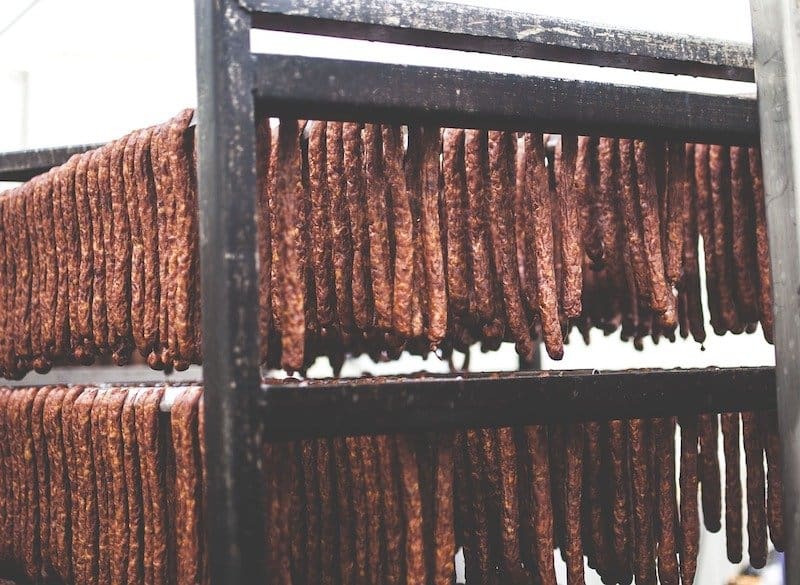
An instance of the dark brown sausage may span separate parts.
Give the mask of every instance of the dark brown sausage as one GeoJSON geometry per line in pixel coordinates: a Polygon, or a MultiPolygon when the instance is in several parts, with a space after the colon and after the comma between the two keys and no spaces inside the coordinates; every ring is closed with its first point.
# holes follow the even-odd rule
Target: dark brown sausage
{"type": "Polygon", "coordinates": [[[755,568],[763,568],[767,560],[767,532],[765,486],[764,453],[759,415],[751,412],[745,412],[741,414],[746,467],[747,495],[747,515],[748,549],[750,564],[755,568]]]}
{"type": "Polygon", "coordinates": [[[455,571],[454,559],[456,551],[454,517],[455,512],[453,495],[454,483],[454,454],[453,435],[446,433],[440,436],[437,442],[437,454],[435,483],[436,487],[435,517],[434,536],[436,561],[433,581],[435,585],[448,585],[452,582],[455,571]]]}
{"type": "Polygon", "coordinates": [[[580,232],[578,192],[575,183],[577,148],[577,136],[564,134],[561,138],[561,148],[560,165],[556,167],[557,181],[559,230],[561,235],[561,252],[562,272],[561,307],[568,318],[578,317],[581,312],[582,276],[582,260],[583,256],[582,241],[580,232]]]}
{"type": "Polygon", "coordinates": [[[613,509],[612,510],[612,526],[613,544],[618,575],[630,575],[632,563],[631,537],[632,523],[630,516],[630,494],[629,487],[631,482],[627,449],[627,424],[620,420],[611,420],[609,424],[609,439],[611,464],[613,509]]]}
{"type": "MultiPolygon", "coordinates": [[[[398,585],[402,582],[403,540],[403,532],[401,506],[402,502],[399,480],[397,476],[398,465],[396,445],[390,436],[381,435],[374,438],[378,457],[380,487],[382,496],[382,515],[386,544],[386,552],[385,575],[387,585],[398,585]]],[[[323,553],[323,562],[325,557],[323,553]]]]}
{"type": "Polygon", "coordinates": [[[675,421],[671,418],[658,418],[653,420],[653,430],[655,437],[655,444],[657,463],[656,473],[658,484],[656,493],[658,514],[658,571],[659,583],[666,585],[677,585],[680,581],[677,553],[677,542],[679,535],[677,523],[678,519],[675,479],[675,421]]]}
{"type": "MultiPolygon", "coordinates": [[[[272,324],[271,296],[273,291],[271,286],[272,260],[269,197],[270,184],[268,180],[272,140],[270,121],[269,116],[262,116],[258,123],[256,133],[257,214],[258,243],[259,265],[259,327],[260,361],[263,366],[267,364],[269,353],[269,341],[272,324]]],[[[324,164],[324,153],[314,158],[314,164],[318,164],[321,160],[323,164],[322,175],[324,180],[325,173],[324,164]]],[[[322,143],[321,148],[325,151],[325,126],[322,122],[322,143]]],[[[327,184],[323,187],[327,190],[327,184]]]]}
{"type": "Polygon", "coordinates": [[[469,307],[466,225],[467,194],[465,158],[465,130],[449,128],[444,131],[442,169],[444,177],[444,205],[446,232],[447,282],[448,298],[452,314],[466,313],[469,307]]]}
{"type": "Polygon", "coordinates": [[[758,296],[756,286],[756,276],[755,243],[753,237],[753,212],[748,195],[750,190],[747,152],[744,147],[730,146],[730,186],[732,225],[730,230],[733,252],[733,267],[735,271],[734,277],[737,303],[743,321],[750,323],[758,321],[758,296]]]}
{"type": "Polygon", "coordinates": [[[694,171],[696,195],[696,210],[698,231],[703,240],[706,282],[711,325],[716,334],[721,335],[725,332],[725,326],[721,312],[720,297],[720,284],[715,261],[715,240],[713,230],[713,213],[709,159],[709,153],[710,149],[708,145],[694,144],[694,171]]]}
{"type": "Polygon", "coordinates": [[[518,353],[525,362],[530,362],[535,352],[535,346],[533,342],[522,302],[516,258],[516,250],[513,234],[513,225],[509,217],[509,211],[514,207],[508,199],[513,196],[511,185],[514,158],[513,154],[514,136],[512,132],[489,131],[489,154],[491,177],[491,186],[489,192],[489,215],[492,219],[489,224],[495,267],[501,286],[507,319],[518,353]]]}
{"type": "Polygon", "coordinates": [[[413,441],[410,437],[398,436],[396,442],[402,482],[403,504],[406,537],[405,552],[406,563],[405,572],[407,583],[425,583],[427,579],[425,552],[423,548],[423,528],[421,496],[419,486],[419,474],[416,455],[413,445],[413,441]]]}
{"type": "Polygon", "coordinates": [[[144,545],[142,537],[143,518],[142,486],[138,445],[136,439],[136,427],[135,406],[138,390],[129,388],[126,393],[121,419],[124,454],[124,468],[125,484],[128,492],[127,509],[129,530],[128,551],[128,561],[125,580],[129,583],[141,583],[143,578],[143,551],[144,545]]]}
{"type": "Polygon", "coordinates": [[[283,266],[281,282],[282,288],[282,366],[290,370],[299,370],[304,366],[305,332],[305,278],[301,271],[299,252],[300,232],[302,227],[297,220],[299,213],[298,195],[303,188],[301,180],[300,163],[300,152],[298,142],[298,125],[297,121],[281,120],[277,153],[278,160],[274,191],[277,202],[280,243],[280,256],[283,260],[283,266]]]}
{"type": "MultiPolygon", "coordinates": [[[[128,143],[134,147],[136,132],[116,141],[110,159],[110,177],[112,208],[114,226],[113,237],[114,270],[112,284],[108,298],[110,321],[113,336],[110,341],[115,363],[122,366],[129,361],[131,345],[130,297],[131,263],[131,224],[127,211],[124,175],[125,156],[128,143]]],[[[70,265],[70,280],[74,279],[71,265],[70,265]]],[[[72,295],[70,301],[70,312],[72,315],[72,295]]]]}
{"type": "Polygon", "coordinates": [[[721,413],[721,423],[723,438],[723,448],[725,459],[725,521],[727,552],[729,561],[733,563],[741,562],[742,555],[742,495],[740,473],[740,453],[739,442],[740,438],[738,413],[721,413]]]}
{"type": "Polygon", "coordinates": [[[369,237],[369,256],[376,325],[380,329],[389,330],[392,322],[393,287],[392,280],[392,268],[387,211],[387,177],[385,170],[381,125],[376,124],[366,124],[364,133],[365,149],[364,163],[365,167],[366,185],[367,229],[369,237]]]}
{"type": "Polygon", "coordinates": [[[637,584],[656,584],[656,570],[653,556],[654,546],[654,539],[652,522],[653,514],[652,486],[648,467],[650,434],[649,421],[642,419],[631,419],[629,423],[629,436],[631,453],[630,458],[632,486],[632,497],[634,545],[634,569],[637,584]]]}
{"type": "Polygon", "coordinates": [[[667,145],[667,155],[666,198],[669,212],[661,220],[666,223],[666,234],[665,269],[667,280],[667,284],[671,287],[677,286],[682,276],[682,266],[684,239],[685,196],[685,188],[687,179],[685,149],[684,144],[670,141],[667,145]]]}
{"type": "Polygon", "coordinates": [[[369,250],[369,237],[367,232],[365,183],[364,179],[362,125],[357,123],[345,123],[343,127],[344,162],[344,173],[346,180],[346,197],[349,213],[352,242],[352,282],[353,308],[355,325],[364,332],[373,326],[373,315],[370,301],[369,250]]]}
{"type": "Polygon", "coordinates": [[[584,563],[583,556],[581,514],[583,463],[583,424],[574,423],[567,427],[566,472],[566,494],[565,501],[566,523],[566,547],[567,581],[568,585],[581,585],[584,581],[584,563]]]}
{"type": "Polygon", "coordinates": [[[556,579],[552,552],[554,548],[553,515],[550,480],[550,466],[548,448],[547,426],[541,425],[526,427],[524,430],[527,446],[529,473],[531,512],[531,518],[530,522],[534,529],[533,537],[535,544],[537,570],[543,585],[555,585],[556,579]]]}
{"type": "Polygon", "coordinates": [[[697,419],[694,415],[680,418],[681,436],[680,477],[680,524],[682,537],[680,547],[680,559],[681,579],[683,583],[692,583],[695,576],[699,543],[699,521],[697,500],[698,482],[698,434],[697,419]]]}
{"type": "Polygon", "coordinates": [[[730,212],[729,207],[730,195],[730,167],[729,152],[727,148],[717,145],[711,145],[709,152],[709,166],[711,179],[712,227],[712,232],[714,239],[715,264],[718,278],[720,310],[725,326],[734,333],[741,333],[743,327],[737,313],[732,290],[733,280],[731,276],[732,263],[730,239],[730,212]]]}
{"type": "Polygon", "coordinates": [[[535,279],[539,317],[541,321],[545,345],[549,356],[557,360],[563,358],[563,343],[559,319],[558,290],[554,265],[554,256],[557,252],[554,245],[551,202],[550,198],[543,140],[540,134],[525,134],[526,173],[526,190],[533,228],[535,279]]]}
{"type": "Polygon", "coordinates": [[[447,330],[447,293],[445,275],[445,270],[440,231],[439,202],[441,130],[435,127],[424,127],[422,131],[422,171],[423,175],[421,197],[421,231],[426,287],[426,304],[428,308],[428,325],[426,329],[427,338],[433,348],[443,340],[447,330]]]}
{"type": "Polygon", "coordinates": [[[695,181],[694,153],[695,145],[689,144],[685,145],[686,176],[684,188],[683,213],[684,236],[683,253],[683,280],[681,285],[686,293],[686,309],[688,314],[689,326],[693,339],[699,343],[703,343],[706,337],[699,272],[698,249],[698,217],[697,212],[699,205],[697,199],[698,193],[695,181]]]}
{"type": "Polygon", "coordinates": [[[350,220],[346,195],[346,180],[344,171],[343,126],[340,122],[331,122],[327,124],[326,135],[327,155],[326,159],[327,181],[331,205],[332,254],[334,270],[334,281],[336,297],[336,310],[341,334],[346,342],[352,332],[353,324],[352,270],[353,252],[350,228],[350,220]]]}
{"type": "Polygon", "coordinates": [[[716,414],[701,414],[698,420],[698,428],[700,443],[700,448],[698,462],[698,474],[700,483],[702,487],[701,496],[704,524],[707,530],[711,532],[718,532],[721,527],[721,484],[718,453],[718,418],[716,414]]]}
{"type": "Polygon", "coordinates": [[[765,338],[769,343],[773,343],[774,324],[771,265],[770,261],[765,204],[765,198],[762,174],[760,149],[751,146],[748,151],[748,159],[753,197],[754,212],[756,231],[756,255],[758,270],[760,319],[765,338]]]}
{"type": "Polygon", "coordinates": [[[666,282],[661,245],[658,211],[658,198],[656,184],[654,155],[648,150],[652,147],[645,141],[635,140],[635,157],[639,195],[639,203],[642,223],[644,244],[644,258],[647,266],[652,295],[650,302],[650,306],[660,317],[661,322],[664,326],[673,327],[676,323],[675,297],[666,282]]]}
{"type": "Polygon", "coordinates": [[[761,424],[767,464],[767,516],[770,538],[777,551],[785,550],[785,536],[783,516],[781,445],[778,429],[777,413],[774,411],[761,413],[761,424]]]}

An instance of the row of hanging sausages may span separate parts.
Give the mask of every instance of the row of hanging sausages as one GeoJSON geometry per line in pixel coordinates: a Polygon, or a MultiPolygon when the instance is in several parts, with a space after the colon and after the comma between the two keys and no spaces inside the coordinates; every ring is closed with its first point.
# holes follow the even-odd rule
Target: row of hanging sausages
{"type": "MultiPolygon", "coordinates": [[[[524,361],[532,359],[539,338],[553,359],[563,356],[563,342],[575,325],[586,340],[591,327],[615,331],[641,347],[644,336],[675,338],[676,329],[702,343],[705,333],[698,249],[701,236],[710,322],[715,333],[753,331],[759,322],[768,341],[772,339],[771,280],[758,149],[563,135],[551,153],[542,134],[312,121],[284,121],[274,128],[267,117],[257,127],[258,243],[262,364],[300,371],[325,354],[339,365],[347,354],[365,352],[378,359],[410,352],[463,349],[480,340],[486,350],[512,340],[524,361]]],[[[187,109],[165,124],[140,130],[80,156],[0,196],[0,366],[7,377],[19,377],[32,368],[45,372],[54,361],[88,363],[104,353],[123,365],[137,349],[153,368],[182,368],[201,361],[197,196],[192,111],[187,109]]]]}
{"type": "MultiPolygon", "coordinates": [[[[696,567],[700,529],[699,505],[707,530],[720,531],[723,499],[728,559],[741,561],[743,530],[747,529],[749,562],[758,569],[767,561],[767,535],[779,551],[784,547],[779,447],[774,412],[681,417],[677,435],[675,418],[621,420],[410,435],[337,438],[266,444],[263,463],[267,537],[265,557],[272,583],[453,583],[455,551],[463,549],[467,583],[555,583],[553,549],[560,548],[570,585],[584,582],[584,555],[606,583],[692,583],[696,567]],[[739,439],[744,439],[745,485],[741,485],[739,439]],[[724,481],[721,477],[718,437],[721,425],[724,481]],[[743,526],[743,504],[747,510],[747,524],[743,526]]],[[[5,574],[24,575],[29,582],[128,583],[207,583],[203,401],[200,387],[171,388],[174,401],[169,415],[159,413],[165,387],[47,387],[0,390],[0,562],[5,574]]]]}

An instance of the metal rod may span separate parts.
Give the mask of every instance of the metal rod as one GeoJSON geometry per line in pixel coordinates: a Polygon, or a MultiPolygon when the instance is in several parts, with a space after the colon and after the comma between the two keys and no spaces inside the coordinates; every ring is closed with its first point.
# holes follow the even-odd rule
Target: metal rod
{"type": "Polygon", "coordinates": [[[748,44],[680,35],[672,35],[601,26],[574,20],[500,9],[472,6],[451,2],[420,0],[381,0],[350,2],[331,0],[243,0],[242,4],[253,11],[253,25],[258,28],[440,48],[454,49],[545,60],[606,66],[637,70],[747,81],[753,81],[752,49],[748,44]]]}
{"type": "Polygon", "coordinates": [[[60,147],[28,150],[0,153],[0,181],[26,181],[35,176],[47,171],[51,168],[65,163],[72,156],[96,148],[101,145],[95,144],[60,147]]]}
{"type": "Polygon", "coordinates": [[[506,128],[518,130],[567,131],[598,135],[646,137],[650,136],[718,143],[752,143],[757,141],[758,121],[755,98],[701,94],[588,81],[560,79],[536,75],[514,74],[309,57],[259,54],[255,56],[255,90],[260,103],[269,114],[305,118],[398,122],[415,121],[463,127],[506,128]]]}
{"type": "Polygon", "coordinates": [[[264,535],[260,465],[262,440],[261,425],[254,415],[260,384],[257,328],[258,316],[258,277],[256,263],[256,212],[255,123],[250,52],[250,15],[233,0],[196,0],[196,16],[199,156],[198,165],[201,280],[207,462],[209,559],[212,585],[267,582],[263,551],[264,535]]]}
{"type": "Polygon", "coordinates": [[[570,420],[602,420],[732,411],[767,410],[775,407],[774,368],[709,368],[696,370],[638,370],[618,372],[562,371],[518,372],[453,376],[396,377],[353,380],[287,381],[268,386],[264,390],[261,411],[268,439],[273,440],[327,436],[407,432],[453,428],[511,426],[570,420]]]}
{"type": "Polygon", "coordinates": [[[800,96],[800,10],[792,0],[751,0],[756,75],[761,123],[761,146],[773,283],[775,326],[776,374],[779,427],[783,452],[784,525],[786,532],[785,567],[785,583],[792,585],[800,584],[800,396],[797,391],[800,379],[800,234],[797,221],[800,177],[800,113],[797,109],[800,96]]]}

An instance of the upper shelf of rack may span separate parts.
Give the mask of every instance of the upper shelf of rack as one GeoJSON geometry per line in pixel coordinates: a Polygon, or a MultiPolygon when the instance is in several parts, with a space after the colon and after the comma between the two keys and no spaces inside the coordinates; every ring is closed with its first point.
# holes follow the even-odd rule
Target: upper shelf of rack
{"type": "Polygon", "coordinates": [[[240,0],[241,5],[253,13],[252,23],[255,28],[459,50],[528,58],[741,81],[754,81],[752,45],[744,43],[609,27],[573,20],[515,11],[465,5],[446,1],[415,0],[240,0]]]}
{"type": "Polygon", "coordinates": [[[0,153],[0,181],[25,181],[58,165],[62,164],[75,154],[82,153],[97,147],[99,145],[79,145],[73,146],[28,150],[4,153],[0,153]]]}

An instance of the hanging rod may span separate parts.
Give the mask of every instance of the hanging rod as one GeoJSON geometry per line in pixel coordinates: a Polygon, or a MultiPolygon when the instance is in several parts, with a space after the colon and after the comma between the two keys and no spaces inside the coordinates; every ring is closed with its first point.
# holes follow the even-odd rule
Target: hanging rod
{"type": "Polygon", "coordinates": [[[666,34],[597,25],[581,21],[516,11],[466,5],[452,2],[421,0],[379,0],[352,2],[329,0],[241,0],[241,5],[252,12],[252,25],[256,28],[438,48],[443,48],[546,60],[751,82],[754,78],[752,45],[746,43],[725,41],[684,35],[666,34]]]}
{"type": "Polygon", "coordinates": [[[76,145],[63,147],[47,148],[0,153],[0,181],[26,181],[37,175],[47,171],[51,168],[65,163],[72,155],[82,153],[100,146],[99,144],[89,144],[87,145],[76,145]]]}
{"type": "Polygon", "coordinates": [[[607,136],[653,137],[712,143],[756,143],[758,138],[758,115],[755,97],[705,94],[591,81],[556,78],[533,74],[505,73],[315,57],[254,54],[255,95],[267,114],[291,117],[366,121],[431,123],[446,126],[545,131],[558,133],[564,131],[607,136]]]}
{"type": "Polygon", "coordinates": [[[688,415],[710,412],[756,411],[775,409],[775,372],[773,367],[655,370],[631,370],[614,372],[578,371],[524,371],[489,374],[435,375],[308,381],[289,380],[265,386],[262,395],[261,420],[269,440],[453,429],[475,427],[514,426],[580,420],[603,420],[688,415]]]}

